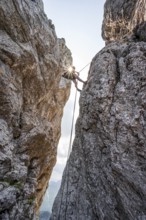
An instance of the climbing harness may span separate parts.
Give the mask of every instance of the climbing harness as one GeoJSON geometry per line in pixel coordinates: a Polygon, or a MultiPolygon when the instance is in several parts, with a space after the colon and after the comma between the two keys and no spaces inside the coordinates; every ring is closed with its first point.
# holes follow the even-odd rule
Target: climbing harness
{"type": "MultiPolygon", "coordinates": [[[[68,154],[67,159],[68,159],[71,152],[72,141],[73,131],[74,124],[75,110],[76,106],[77,92],[77,88],[76,90],[75,97],[73,110],[73,114],[71,128],[70,138],[69,145],[68,154]]],[[[91,63],[89,63],[83,67],[79,72],[80,73],[91,63]]]]}

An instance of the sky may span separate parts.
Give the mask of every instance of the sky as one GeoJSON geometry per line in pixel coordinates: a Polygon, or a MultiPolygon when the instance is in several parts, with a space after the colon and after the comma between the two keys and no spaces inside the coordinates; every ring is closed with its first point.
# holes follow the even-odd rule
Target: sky
{"type": "MultiPolygon", "coordinates": [[[[76,68],[77,71],[79,71],[85,66],[92,61],[93,57],[103,48],[105,44],[101,36],[101,29],[103,17],[103,11],[105,0],[68,0],[43,0],[45,13],[46,13],[48,18],[52,20],[52,21],[55,26],[56,33],[58,38],[65,38],[66,44],[71,51],[73,59],[73,64],[76,68]]],[[[64,111],[64,115],[62,121],[61,138],[58,147],[58,153],[56,166],[54,167],[52,175],[50,181],[57,181],[61,180],[62,174],[65,164],[67,160],[69,144],[72,119],[73,110],[75,95],[75,88],[72,82],[71,94],[69,99],[65,107],[64,111]]],[[[89,68],[89,66],[81,72],[80,77],[86,81],[89,68]]],[[[75,122],[78,115],[79,110],[78,101],[80,95],[78,92],[76,109],[75,116],[75,122]]],[[[82,88],[82,84],[79,84],[80,89],[82,88]]]]}

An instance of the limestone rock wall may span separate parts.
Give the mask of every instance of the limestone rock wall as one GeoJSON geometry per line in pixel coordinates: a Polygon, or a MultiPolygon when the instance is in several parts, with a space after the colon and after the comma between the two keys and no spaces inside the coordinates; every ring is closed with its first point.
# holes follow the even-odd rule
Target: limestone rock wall
{"type": "MultiPolygon", "coordinates": [[[[51,220],[61,219],[62,220],[104,220],[145,220],[146,218],[146,136],[146,41],[133,34],[122,40],[122,36],[118,38],[119,31],[114,39],[112,30],[103,29],[105,36],[109,36],[108,40],[114,40],[114,42],[110,43],[97,54],[93,59],[89,70],[88,81],[81,93],[80,102],[80,110],[79,117],[76,124],[76,132],[72,151],[64,172],[61,187],[54,203],[51,220]]],[[[121,13],[121,9],[126,13],[124,9],[127,2],[132,13],[136,10],[135,5],[140,1],[113,1],[107,0],[105,7],[104,27],[109,25],[107,18],[111,16],[109,5],[113,8],[112,13],[114,18],[121,13]]],[[[137,26],[138,33],[144,33],[145,27],[144,22],[142,26],[138,22],[134,28],[137,26]]],[[[129,22],[133,22],[134,12],[129,17],[129,22]]],[[[121,32],[124,27],[127,28],[127,25],[121,27],[121,32]]],[[[146,15],[141,14],[142,17],[146,15]]]]}
{"type": "Polygon", "coordinates": [[[104,39],[107,43],[110,42],[121,39],[133,33],[133,29],[138,25],[139,26],[142,22],[146,21],[146,0],[132,0],[134,1],[128,0],[119,0],[121,1],[115,0],[107,0],[105,4],[104,18],[102,30],[102,35],[104,39]]]}
{"type": "Polygon", "coordinates": [[[63,112],[63,108],[69,96],[70,90],[70,82],[61,78],[61,73],[64,68],[72,64],[72,60],[71,53],[65,44],[65,40],[57,38],[52,21],[47,19],[43,9],[43,4],[41,0],[34,1],[26,0],[21,1],[19,0],[1,0],[0,3],[0,219],[5,220],[19,220],[34,219],[34,212],[38,212],[44,194],[54,165],[56,160],[56,154],[58,141],[60,137],[60,125],[63,112]]]}

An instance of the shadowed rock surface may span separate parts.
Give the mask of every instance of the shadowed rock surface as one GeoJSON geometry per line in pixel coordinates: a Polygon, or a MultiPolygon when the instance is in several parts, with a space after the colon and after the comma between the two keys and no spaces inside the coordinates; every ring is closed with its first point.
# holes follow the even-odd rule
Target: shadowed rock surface
{"type": "Polygon", "coordinates": [[[50,20],[48,20],[43,10],[43,4],[41,0],[34,1],[26,0],[21,1],[19,0],[1,0],[0,3],[0,219],[5,220],[20,220],[33,219],[34,212],[38,212],[54,165],[56,160],[56,154],[58,141],[60,137],[60,125],[63,112],[63,108],[69,96],[70,90],[70,81],[61,78],[62,69],[72,64],[72,60],[71,53],[65,45],[64,39],[58,39],[55,32],[54,26],[50,20]]]}
{"type": "MultiPolygon", "coordinates": [[[[79,117],[76,124],[76,133],[72,151],[64,172],[61,187],[53,206],[51,220],[104,220],[145,220],[146,218],[146,43],[137,36],[131,33],[133,32],[132,25],[128,30],[126,25],[120,26],[121,33],[125,27],[127,38],[123,40],[123,35],[114,29],[116,34],[114,37],[112,29],[117,15],[123,11],[125,19],[130,8],[130,12],[127,22],[132,23],[133,17],[137,18],[136,11],[139,11],[138,5],[146,3],[143,1],[117,1],[107,0],[105,7],[105,12],[103,26],[104,35],[107,41],[116,41],[109,44],[97,54],[93,59],[90,67],[87,84],[85,85],[80,98],[80,110],[79,117]],[[110,28],[106,29],[109,24],[108,18],[111,19],[110,28]],[[127,11],[124,9],[128,3],[127,11]],[[128,35],[129,30],[132,32],[128,35]],[[110,12],[109,8],[113,9],[110,12]]],[[[136,18],[134,28],[136,27],[137,33],[144,31],[145,25],[141,25],[141,22],[146,15],[141,13],[138,21],[136,18]]]]}

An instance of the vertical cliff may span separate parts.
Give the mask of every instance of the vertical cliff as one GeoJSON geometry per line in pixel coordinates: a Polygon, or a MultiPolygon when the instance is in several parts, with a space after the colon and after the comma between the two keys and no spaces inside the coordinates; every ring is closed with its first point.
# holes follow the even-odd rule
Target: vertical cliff
{"type": "Polygon", "coordinates": [[[146,22],[146,0],[135,0],[131,1],[121,0],[120,1],[114,0],[107,0],[105,4],[104,12],[103,29],[102,34],[103,38],[107,43],[115,41],[131,35],[136,27],[139,27],[145,20],[146,22]]]}
{"type": "Polygon", "coordinates": [[[34,212],[38,211],[41,203],[43,195],[46,189],[51,172],[56,160],[56,154],[58,141],[60,137],[60,125],[63,112],[63,108],[69,96],[70,90],[70,81],[61,79],[61,73],[64,68],[69,66],[72,62],[71,54],[65,44],[64,39],[58,39],[56,35],[54,26],[50,20],[48,20],[44,12],[42,0],[33,1],[27,0],[19,1],[21,0],[1,0],[0,3],[0,219],[5,220],[24,220],[28,219],[32,220],[34,216],[34,212]]]}
{"type": "Polygon", "coordinates": [[[146,31],[146,25],[145,21],[146,17],[146,4],[145,0],[134,1],[132,0],[127,1],[107,0],[105,4],[105,9],[102,33],[107,44],[93,59],[89,70],[88,81],[81,93],[80,102],[80,110],[79,117],[76,124],[76,133],[72,151],[64,172],[61,187],[54,204],[51,220],[66,220],[70,219],[75,220],[138,220],[142,220],[146,219],[146,139],[146,31]]]}

